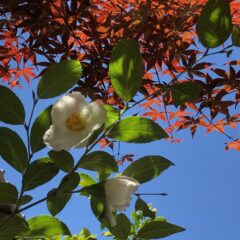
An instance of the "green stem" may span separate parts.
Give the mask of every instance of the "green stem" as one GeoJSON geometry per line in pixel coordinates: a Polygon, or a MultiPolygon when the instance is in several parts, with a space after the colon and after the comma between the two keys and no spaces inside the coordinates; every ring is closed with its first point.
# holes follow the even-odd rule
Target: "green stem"
{"type": "MultiPolygon", "coordinates": [[[[14,214],[17,214],[26,210],[43,202],[47,200],[48,199],[56,197],[56,196],[52,195],[54,196],[51,196],[45,197],[30,204],[22,208],[15,212],[17,213],[14,214]]],[[[80,190],[75,190],[70,192],[62,193],[58,194],[57,196],[68,195],[68,194],[79,193],[81,192],[81,188],[80,190]]]]}
{"type": "MultiPolygon", "coordinates": [[[[25,122],[24,126],[26,131],[27,139],[27,147],[28,157],[28,161],[27,168],[26,167],[25,172],[26,170],[28,167],[30,163],[33,156],[33,153],[31,152],[30,139],[30,128],[33,116],[34,111],[36,106],[38,102],[38,99],[34,98],[33,99],[33,105],[30,115],[29,120],[27,125],[25,122]]],[[[20,199],[21,199],[24,193],[24,190],[22,185],[18,200],[16,205],[16,209],[14,210],[19,211],[17,210],[18,208],[20,203],[20,199]]]]}

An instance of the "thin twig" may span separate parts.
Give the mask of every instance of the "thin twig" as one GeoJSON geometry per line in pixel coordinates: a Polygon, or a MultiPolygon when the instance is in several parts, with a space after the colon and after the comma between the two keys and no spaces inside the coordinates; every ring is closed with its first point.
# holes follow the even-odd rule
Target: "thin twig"
{"type": "Polygon", "coordinates": [[[147,195],[152,196],[166,196],[169,194],[165,193],[134,193],[134,195],[138,197],[142,195],[146,195],[145,196],[147,195]]]}

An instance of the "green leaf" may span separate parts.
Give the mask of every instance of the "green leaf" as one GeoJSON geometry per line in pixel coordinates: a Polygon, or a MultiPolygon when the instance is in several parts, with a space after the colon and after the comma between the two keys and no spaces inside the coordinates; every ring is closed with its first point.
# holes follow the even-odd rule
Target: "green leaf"
{"type": "Polygon", "coordinates": [[[73,190],[78,186],[80,181],[80,177],[78,173],[69,173],[71,174],[67,174],[62,180],[59,186],[59,189],[63,192],[69,192],[73,190]]]}
{"type": "Polygon", "coordinates": [[[130,116],[132,117],[127,117],[119,121],[112,129],[108,134],[109,137],[120,141],[132,143],[145,143],[157,140],[168,137],[167,133],[156,123],[150,119],[138,116],[130,116]]]}
{"type": "Polygon", "coordinates": [[[38,97],[42,99],[51,98],[59,95],[65,92],[69,89],[73,87],[79,80],[81,76],[82,66],[81,68],[81,63],[77,60],[67,60],[59,63],[56,63],[49,67],[40,81],[38,87],[37,91],[38,97]]]}
{"type": "Polygon", "coordinates": [[[84,187],[81,189],[81,193],[80,194],[91,198],[90,205],[91,203],[91,208],[95,216],[101,221],[101,220],[104,216],[105,198],[105,191],[103,185],[103,183],[99,183],[90,186],[84,187]]]}
{"type": "Polygon", "coordinates": [[[9,129],[4,127],[0,127],[0,154],[2,158],[14,168],[18,171],[22,173],[25,169],[27,167],[28,161],[27,151],[25,146],[22,140],[17,133],[9,129]]]}
{"type": "Polygon", "coordinates": [[[19,204],[21,205],[24,205],[32,201],[33,197],[29,195],[23,195],[20,199],[19,203],[20,202],[19,204]]]}
{"type": "Polygon", "coordinates": [[[23,187],[24,191],[30,190],[35,188],[51,180],[57,174],[59,170],[58,169],[53,162],[53,160],[47,157],[45,157],[38,160],[37,160],[30,164],[23,176],[23,187]]]}
{"type": "Polygon", "coordinates": [[[80,231],[80,235],[82,235],[82,236],[87,238],[87,237],[91,236],[91,235],[90,231],[86,228],[82,228],[81,233],[80,231]]]}
{"type": "Polygon", "coordinates": [[[235,26],[232,33],[232,42],[235,46],[240,47],[240,26],[235,26]]]}
{"type": "Polygon", "coordinates": [[[29,228],[30,229],[27,233],[23,234],[23,236],[30,237],[52,237],[55,235],[71,235],[71,233],[68,228],[64,223],[60,221],[56,218],[51,216],[43,215],[44,216],[40,216],[34,217],[28,220],[29,228]]]}
{"type": "Polygon", "coordinates": [[[45,133],[50,127],[50,126],[52,123],[51,117],[52,105],[49,106],[49,107],[42,111],[38,117],[35,120],[32,126],[30,136],[30,140],[32,152],[34,153],[46,147],[46,146],[43,142],[43,137],[45,133]]]}
{"type": "Polygon", "coordinates": [[[25,232],[28,231],[28,224],[22,217],[15,215],[10,217],[8,216],[0,217],[0,239],[3,240],[8,240],[12,239],[16,236],[21,235],[25,232]]]}
{"type": "Polygon", "coordinates": [[[156,216],[156,212],[150,209],[150,207],[140,198],[138,198],[135,204],[135,210],[137,211],[139,210],[143,212],[143,216],[146,217],[148,217],[154,219],[156,216]]]}
{"type": "Polygon", "coordinates": [[[15,93],[6,87],[0,85],[0,97],[1,95],[0,107],[1,111],[0,112],[0,121],[11,124],[24,124],[25,118],[25,111],[22,103],[19,99],[15,94],[15,93]]]}
{"type": "Polygon", "coordinates": [[[106,152],[102,151],[95,151],[83,157],[80,161],[78,167],[89,170],[96,171],[101,173],[101,172],[105,173],[116,172],[118,171],[118,166],[116,161],[111,155],[106,152]]]}
{"type": "Polygon", "coordinates": [[[161,221],[153,221],[145,224],[139,231],[137,235],[139,238],[152,239],[157,239],[166,237],[176,233],[184,231],[185,229],[179,226],[171,224],[167,222],[161,221]]]}
{"type": "Polygon", "coordinates": [[[110,59],[109,70],[110,79],[114,89],[118,95],[127,101],[131,100],[139,89],[141,85],[143,70],[142,60],[138,44],[135,40],[131,39],[125,39],[118,42],[118,43],[114,48],[110,59]]]}
{"type": "Polygon", "coordinates": [[[52,150],[48,152],[48,154],[53,160],[56,166],[60,169],[64,171],[69,173],[73,170],[74,166],[74,160],[72,156],[69,152],[63,150],[59,151],[54,151],[52,150]]]}
{"type": "Polygon", "coordinates": [[[120,240],[127,240],[131,230],[131,225],[132,225],[130,221],[127,217],[127,216],[123,214],[119,214],[118,216],[117,214],[117,222],[116,226],[115,226],[111,228],[111,233],[120,240]]]}
{"type": "Polygon", "coordinates": [[[174,164],[168,160],[163,157],[159,156],[146,156],[135,161],[130,165],[123,171],[122,175],[132,177],[139,181],[141,183],[143,183],[151,180],[158,176],[165,170],[174,164]]]}
{"type": "Polygon", "coordinates": [[[1,183],[0,184],[0,204],[16,204],[18,199],[18,192],[15,186],[9,183],[5,182],[1,183]]]}
{"type": "Polygon", "coordinates": [[[102,218],[104,211],[104,206],[103,202],[96,198],[92,197],[91,197],[90,201],[91,209],[93,213],[96,217],[97,218],[100,220],[102,218]]]}
{"type": "Polygon", "coordinates": [[[56,188],[53,188],[47,195],[47,207],[50,213],[54,216],[58,214],[64,208],[71,198],[71,194],[67,194],[56,188]]]}
{"type": "Polygon", "coordinates": [[[99,136],[103,131],[104,127],[103,129],[103,124],[101,127],[97,129],[92,132],[90,137],[89,138],[87,145],[89,146],[95,142],[99,136]]]}
{"type": "Polygon", "coordinates": [[[90,175],[89,175],[85,173],[79,173],[80,177],[80,181],[79,185],[82,187],[90,186],[97,183],[96,182],[90,175]]]}
{"type": "Polygon", "coordinates": [[[213,48],[219,46],[225,42],[228,38],[232,31],[232,23],[230,7],[228,1],[222,0],[209,0],[203,8],[202,10],[196,26],[197,33],[200,41],[203,45],[204,46],[208,48],[213,48]]]}
{"type": "Polygon", "coordinates": [[[61,182],[58,188],[53,189],[48,193],[47,206],[50,213],[55,216],[56,215],[63,209],[71,198],[72,194],[67,194],[70,193],[72,191],[79,185],[80,177],[78,173],[72,173],[67,175],[66,175],[61,182]]]}
{"type": "Polygon", "coordinates": [[[201,85],[195,82],[184,82],[171,86],[172,96],[173,102],[176,107],[184,103],[188,102],[192,102],[196,101],[202,89],[201,85]]]}
{"type": "Polygon", "coordinates": [[[119,113],[118,109],[106,104],[103,106],[107,112],[107,116],[104,124],[104,127],[107,128],[112,125],[115,121],[119,119],[119,113]]]}

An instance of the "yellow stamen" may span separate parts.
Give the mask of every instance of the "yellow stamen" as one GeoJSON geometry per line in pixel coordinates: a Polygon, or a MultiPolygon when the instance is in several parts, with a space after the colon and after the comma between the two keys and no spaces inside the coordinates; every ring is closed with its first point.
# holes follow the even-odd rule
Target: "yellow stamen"
{"type": "Polygon", "coordinates": [[[78,112],[75,112],[71,114],[67,119],[65,123],[67,128],[72,131],[79,131],[83,129],[85,124],[83,120],[78,112]]]}

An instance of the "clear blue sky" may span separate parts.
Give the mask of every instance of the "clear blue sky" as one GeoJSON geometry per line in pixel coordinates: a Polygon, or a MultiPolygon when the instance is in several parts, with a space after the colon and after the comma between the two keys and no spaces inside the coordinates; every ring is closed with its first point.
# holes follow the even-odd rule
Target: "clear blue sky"
{"type": "MultiPolygon", "coordinates": [[[[138,192],[165,192],[170,195],[164,197],[154,196],[144,196],[143,199],[147,202],[153,204],[153,207],[158,209],[158,215],[165,216],[169,222],[185,227],[187,231],[165,238],[171,240],[240,240],[240,234],[239,228],[240,224],[239,215],[240,217],[240,190],[239,186],[240,180],[240,165],[239,152],[224,150],[227,139],[222,135],[215,132],[207,135],[205,134],[205,130],[199,129],[196,134],[193,141],[188,130],[179,132],[176,136],[180,136],[183,140],[181,144],[170,144],[164,140],[144,145],[126,144],[122,144],[121,153],[135,153],[139,155],[135,159],[145,155],[162,155],[177,165],[170,168],[166,171],[158,178],[141,186],[138,192]]],[[[92,233],[100,233],[100,229],[99,224],[91,212],[88,199],[75,195],[67,206],[57,217],[66,223],[74,234],[80,233],[81,227],[88,227],[92,233]]],[[[23,102],[27,109],[28,115],[30,110],[31,89],[36,87],[37,80],[32,80],[30,88],[23,82],[22,90],[15,89],[15,91],[23,102]]],[[[36,200],[44,196],[48,189],[57,185],[63,175],[59,173],[59,177],[47,184],[29,193],[36,200]]],[[[19,174],[11,168],[1,159],[0,162],[0,168],[6,169],[6,176],[7,180],[19,186],[21,179],[19,174]]],[[[48,214],[45,202],[25,212],[26,218],[41,214],[48,214]]],[[[51,103],[49,100],[41,100],[35,112],[36,117],[40,111],[51,103]]],[[[25,141],[26,138],[23,127],[9,126],[18,132],[25,141]]],[[[34,160],[46,154],[47,150],[35,155],[34,160]]],[[[78,151],[74,150],[74,156],[80,156],[83,150],[78,151]]],[[[237,134],[238,130],[233,131],[229,129],[229,133],[233,134],[237,134]]],[[[128,210],[129,213],[133,208],[132,203],[128,210]]],[[[104,239],[99,234],[97,239],[104,239]]],[[[136,198],[133,197],[133,204],[136,198]]],[[[6,125],[1,123],[1,127],[6,125]]]]}

